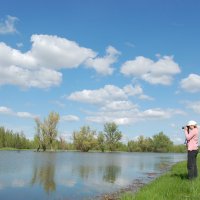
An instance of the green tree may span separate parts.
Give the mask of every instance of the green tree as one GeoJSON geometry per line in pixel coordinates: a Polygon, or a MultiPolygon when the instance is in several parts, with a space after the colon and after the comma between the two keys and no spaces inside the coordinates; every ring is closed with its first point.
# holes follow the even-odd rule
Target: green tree
{"type": "Polygon", "coordinates": [[[153,136],[153,148],[154,152],[169,152],[173,145],[173,142],[168,138],[170,137],[166,136],[163,132],[161,132],[158,134],[153,136]]]}
{"type": "Polygon", "coordinates": [[[177,153],[181,152],[182,153],[186,153],[187,150],[186,145],[182,144],[178,145],[173,145],[172,150],[170,151],[174,152],[178,152],[177,153]]]}
{"type": "Polygon", "coordinates": [[[95,130],[91,130],[89,126],[84,126],[80,128],[80,131],[74,131],[73,134],[73,142],[76,149],[84,152],[88,152],[91,149],[97,144],[97,140],[95,138],[96,131],[95,130]]]}
{"type": "Polygon", "coordinates": [[[153,139],[149,137],[147,139],[146,137],[147,148],[147,152],[153,152],[153,139]]]}
{"type": "Polygon", "coordinates": [[[6,147],[5,146],[5,140],[6,140],[5,136],[6,132],[5,134],[5,128],[4,127],[0,127],[0,148],[6,147]]]}
{"type": "Polygon", "coordinates": [[[106,145],[105,140],[105,136],[103,132],[101,132],[98,134],[97,141],[98,145],[98,149],[100,149],[103,153],[105,151],[106,145]]]}
{"type": "Polygon", "coordinates": [[[51,112],[48,117],[48,118],[44,120],[43,127],[44,130],[47,136],[47,139],[50,146],[50,149],[53,150],[53,143],[56,139],[58,133],[57,126],[58,123],[60,118],[58,113],[54,112],[51,112]]]}
{"type": "Polygon", "coordinates": [[[63,139],[65,138],[60,136],[58,142],[57,140],[58,149],[64,150],[67,149],[67,144],[65,140],[63,139]]]}
{"type": "Polygon", "coordinates": [[[9,130],[5,130],[5,128],[4,127],[0,127],[0,148],[9,147],[9,148],[24,149],[28,149],[32,147],[32,142],[26,138],[23,132],[19,133],[13,133],[13,131],[9,130]]]}
{"type": "Polygon", "coordinates": [[[143,136],[139,136],[138,140],[137,141],[138,145],[137,143],[138,147],[138,150],[139,148],[141,152],[152,152],[153,150],[153,140],[150,138],[146,138],[143,136]]]}
{"type": "Polygon", "coordinates": [[[138,146],[139,146],[141,152],[146,152],[147,150],[147,143],[145,138],[143,137],[145,136],[139,136],[137,142],[138,142],[138,146]]]}
{"type": "Polygon", "coordinates": [[[53,144],[55,143],[56,139],[58,133],[57,126],[58,123],[60,118],[58,113],[54,112],[51,112],[45,120],[44,118],[44,122],[42,122],[38,119],[35,120],[36,124],[36,132],[37,130],[35,137],[35,141],[39,143],[39,149],[41,145],[44,151],[45,150],[46,150],[47,145],[49,145],[51,150],[53,150],[53,144]]]}
{"type": "Polygon", "coordinates": [[[130,140],[129,142],[128,140],[127,147],[129,152],[136,152],[137,151],[138,143],[136,141],[132,140],[130,140]]]}
{"type": "Polygon", "coordinates": [[[128,145],[123,143],[123,142],[117,142],[116,149],[118,151],[127,151],[128,150],[127,146],[128,145]]]}
{"type": "Polygon", "coordinates": [[[104,129],[106,140],[107,146],[108,144],[108,148],[111,152],[112,151],[116,150],[117,144],[121,139],[122,137],[122,133],[118,130],[118,126],[113,122],[111,123],[107,123],[104,125],[104,129]]]}
{"type": "Polygon", "coordinates": [[[46,149],[48,144],[47,143],[47,138],[46,140],[47,136],[46,133],[43,127],[43,123],[41,122],[39,118],[37,118],[35,119],[36,127],[36,133],[34,137],[34,143],[37,147],[37,151],[39,151],[41,147],[44,150],[42,151],[46,151],[46,149]]]}

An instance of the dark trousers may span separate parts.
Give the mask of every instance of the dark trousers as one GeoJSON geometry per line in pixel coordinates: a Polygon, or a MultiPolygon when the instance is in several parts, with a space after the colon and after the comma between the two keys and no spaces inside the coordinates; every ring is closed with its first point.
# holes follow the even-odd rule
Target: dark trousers
{"type": "Polygon", "coordinates": [[[193,151],[188,151],[187,167],[188,171],[188,178],[191,179],[196,178],[198,175],[197,168],[196,157],[197,159],[198,150],[191,150],[193,151]]]}

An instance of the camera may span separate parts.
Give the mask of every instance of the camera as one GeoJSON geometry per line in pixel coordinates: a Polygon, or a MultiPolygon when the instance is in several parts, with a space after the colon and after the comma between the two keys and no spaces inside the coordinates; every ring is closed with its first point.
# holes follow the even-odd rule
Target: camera
{"type": "Polygon", "coordinates": [[[185,128],[189,129],[191,127],[187,126],[183,126],[182,129],[186,129],[185,128]]]}

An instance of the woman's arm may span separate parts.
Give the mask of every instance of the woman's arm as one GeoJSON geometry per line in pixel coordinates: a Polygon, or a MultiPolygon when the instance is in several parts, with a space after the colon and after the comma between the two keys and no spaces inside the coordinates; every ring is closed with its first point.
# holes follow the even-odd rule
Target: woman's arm
{"type": "Polygon", "coordinates": [[[186,129],[185,131],[185,135],[187,140],[191,140],[194,136],[198,134],[198,128],[194,128],[190,130],[189,129],[189,133],[186,129]]]}

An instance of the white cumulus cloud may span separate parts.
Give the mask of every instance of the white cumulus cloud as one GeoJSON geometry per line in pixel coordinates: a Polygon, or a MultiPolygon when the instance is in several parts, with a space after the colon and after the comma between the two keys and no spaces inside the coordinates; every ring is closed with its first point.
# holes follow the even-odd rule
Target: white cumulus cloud
{"type": "Polygon", "coordinates": [[[140,56],[138,57],[137,57],[133,60],[126,61],[121,67],[121,72],[125,75],[131,76],[134,77],[139,78],[152,84],[156,84],[169,85],[172,83],[173,77],[175,74],[180,73],[180,68],[178,64],[173,60],[173,57],[167,56],[157,58],[159,59],[158,61],[154,61],[148,58],[142,57],[144,56],[140,56]]]}
{"type": "Polygon", "coordinates": [[[107,110],[103,109],[99,109],[99,111],[91,113],[90,112],[90,116],[86,117],[86,120],[97,123],[99,123],[103,124],[107,122],[114,122],[119,125],[127,125],[135,123],[139,121],[154,120],[162,120],[168,118],[170,118],[175,115],[184,115],[185,113],[180,110],[172,109],[168,109],[154,108],[148,109],[143,111],[138,109],[135,105],[135,107],[133,107],[128,110],[123,109],[121,110],[115,110],[107,108],[107,110]]]}
{"type": "Polygon", "coordinates": [[[16,115],[17,116],[21,118],[35,118],[36,116],[30,113],[26,112],[17,112],[16,115]]]}
{"type": "Polygon", "coordinates": [[[87,111],[87,115],[86,120],[92,122],[99,123],[103,124],[107,122],[114,122],[119,125],[125,125],[134,123],[138,121],[153,119],[153,120],[157,120],[169,118],[175,115],[180,115],[184,114],[182,111],[174,109],[153,108],[142,111],[137,104],[134,104],[130,99],[130,97],[134,96],[138,98],[142,96],[147,98],[148,96],[143,93],[143,89],[138,85],[133,86],[131,85],[125,85],[124,87],[120,88],[116,86],[112,85],[105,85],[104,87],[96,90],[84,90],[75,92],[68,96],[68,99],[75,101],[78,101],[84,103],[96,105],[96,111],[87,111]]]}
{"type": "Polygon", "coordinates": [[[133,117],[129,117],[119,116],[117,112],[111,114],[107,112],[97,112],[90,116],[86,117],[86,120],[92,122],[98,123],[100,124],[104,124],[108,122],[113,122],[117,124],[118,125],[127,125],[135,122],[139,120],[140,119],[137,119],[133,117]]]}
{"type": "Polygon", "coordinates": [[[76,42],[68,40],[68,39],[57,37],[59,36],[45,35],[32,35],[31,40],[32,44],[32,48],[29,53],[30,54],[37,60],[37,65],[40,66],[54,69],[71,68],[77,67],[91,57],[95,57],[96,53],[90,49],[82,47],[79,46],[76,42]]]}
{"type": "Polygon", "coordinates": [[[60,84],[62,78],[62,74],[61,73],[54,70],[42,68],[37,70],[31,70],[22,68],[17,66],[12,65],[5,68],[1,68],[0,66],[1,71],[0,72],[0,85],[8,84],[17,85],[21,87],[21,88],[34,87],[43,88],[47,88],[52,86],[56,86],[60,84]]]}
{"type": "Polygon", "coordinates": [[[148,109],[140,113],[140,115],[142,118],[149,119],[164,119],[172,117],[174,115],[182,115],[186,114],[182,111],[177,109],[164,109],[158,108],[154,108],[152,109],[148,109]]]}
{"type": "Polygon", "coordinates": [[[109,101],[109,102],[115,100],[122,100],[127,99],[127,97],[123,90],[123,89],[113,85],[107,85],[102,88],[95,90],[85,90],[72,93],[68,98],[68,99],[81,102],[93,104],[103,104],[109,101]]]}
{"type": "Polygon", "coordinates": [[[199,92],[200,92],[200,76],[196,74],[191,74],[186,78],[182,79],[180,83],[181,88],[188,92],[192,93],[199,92]]]}
{"type": "Polygon", "coordinates": [[[0,114],[12,114],[12,110],[10,108],[3,106],[1,106],[0,109],[0,114]]]}
{"type": "Polygon", "coordinates": [[[125,101],[127,101],[129,96],[139,96],[137,97],[141,98],[141,96],[146,96],[146,99],[152,99],[151,97],[147,98],[149,97],[143,93],[143,88],[142,90],[141,86],[137,85],[134,87],[131,85],[127,85],[122,88],[120,88],[114,85],[105,85],[104,87],[96,90],[84,90],[75,92],[69,95],[67,98],[74,101],[77,101],[85,103],[93,104],[97,104],[111,106],[111,107],[114,105],[107,105],[114,102],[117,104],[120,102],[120,104],[125,101]]]}
{"type": "Polygon", "coordinates": [[[129,101],[111,101],[113,102],[109,102],[105,104],[101,107],[101,110],[106,110],[104,111],[108,110],[112,110],[114,111],[121,110],[129,110],[137,107],[138,106],[129,101]]]}
{"type": "Polygon", "coordinates": [[[87,60],[86,65],[91,68],[93,68],[99,73],[103,75],[110,75],[112,74],[114,70],[112,66],[112,64],[116,62],[119,54],[121,53],[114,48],[115,47],[109,46],[106,50],[106,55],[103,57],[101,57],[91,58],[87,60]]]}
{"type": "Polygon", "coordinates": [[[134,87],[131,85],[127,85],[122,88],[120,88],[114,85],[105,85],[104,88],[102,88],[95,90],[86,90],[78,91],[73,93],[68,96],[68,99],[81,102],[93,104],[102,104],[102,105],[115,101],[119,102],[120,101],[125,101],[127,100],[129,96],[139,96],[144,95],[143,90],[141,87],[142,86],[137,85],[134,87]]]}
{"type": "Polygon", "coordinates": [[[74,115],[63,115],[65,116],[61,116],[61,120],[64,121],[79,121],[79,117],[78,117],[74,115]]]}
{"type": "Polygon", "coordinates": [[[62,78],[62,74],[59,70],[68,68],[76,68],[82,65],[93,68],[99,73],[104,75],[108,75],[112,74],[114,69],[110,66],[117,61],[117,56],[120,53],[113,47],[109,46],[106,51],[106,56],[101,58],[97,57],[97,53],[92,50],[88,48],[82,47],[77,43],[73,41],[53,35],[36,35],[36,34],[31,37],[32,46],[30,50],[26,52],[22,52],[19,50],[13,48],[2,42],[0,42],[0,85],[10,84],[11,85],[16,85],[25,88],[35,87],[42,88],[47,88],[60,85],[62,78]]]}
{"type": "Polygon", "coordinates": [[[37,116],[28,112],[16,112],[14,111],[10,108],[4,106],[0,106],[0,114],[3,114],[15,116],[21,118],[36,118],[37,116]]]}

